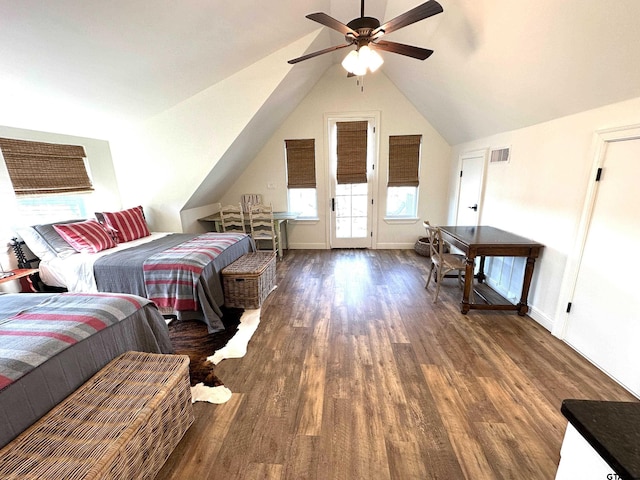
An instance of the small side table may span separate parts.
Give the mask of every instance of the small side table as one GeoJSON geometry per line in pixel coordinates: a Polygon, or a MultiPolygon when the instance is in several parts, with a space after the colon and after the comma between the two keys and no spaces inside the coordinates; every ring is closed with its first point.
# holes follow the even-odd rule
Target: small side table
{"type": "Polygon", "coordinates": [[[12,275],[5,277],[0,279],[0,284],[2,284],[14,280],[20,280],[21,288],[21,292],[30,291],[34,292],[36,291],[33,287],[30,276],[35,274],[40,271],[37,269],[16,269],[11,271],[12,275]]]}

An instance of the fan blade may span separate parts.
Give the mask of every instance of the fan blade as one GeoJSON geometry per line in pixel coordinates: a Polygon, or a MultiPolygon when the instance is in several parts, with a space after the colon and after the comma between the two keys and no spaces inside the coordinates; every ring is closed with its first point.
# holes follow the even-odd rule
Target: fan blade
{"type": "Polygon", "coordinates": [[[399,43],[386,41],[371,42],[369,45],[372,48],[399,54],[422,60],[424,60],[433,54],[433,50],[423,48],[399,43]]]}
{"type": "Polygon", "coordinates": [[[289,64],[294,64],[314,57],[340,49],[351,46],[351,44],[345,44],[343,45],[333,46],[325,49],[308,54],[288,61],[289,64]]]}
{"type": "Polygon", "coordinates": [[[379,31],[384,31],[384,33],[389,33],[429,17],[444,12],[442,7],[436,0],[430,0],[398,16],[382,25],[373,31],[371,35],[376,35],[379,31]]]}
{"type": "Polygon", "coordinates": [[[319,12],[306,15],[306,18],[310,19],[335,30],[345,35],[349,35],[354,37],[358,37],[358,33],[346,25],[342,23],[330,16],[324,13],[319,12]]]}

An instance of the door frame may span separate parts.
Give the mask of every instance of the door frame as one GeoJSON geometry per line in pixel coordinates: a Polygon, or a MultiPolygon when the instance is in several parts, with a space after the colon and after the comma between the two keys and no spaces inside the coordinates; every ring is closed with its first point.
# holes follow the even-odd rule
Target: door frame
{"type": "Polygon", "coordinates": [[[588,237],[588,233],[596,203],[599,182],[595,180],[599,169],[603,167],[607,152],[608,143],[640,139],[640,124],[633,125],[595,131],[592,150],[593,159],[590,173],[588,180],[587,190],[574,245],[568,256],[565,270],[560,290],[554,324],[551,333],[561,339],[565,339],[569,318],[567,307],[574,295],[578,279],[582,258],[588,237]]]}
{"type": "Polygon", "coordinates": [[[328,206],[326,210],[326,219],[325,240],[330,249],[334,248],[331,241],[331,230],[333,226],[331,200],[335,195],[334,182],[335,178],[332,171],[330,146],[331,132],[331,123],[337,121],[373,121],[375,130],[375,137],[373,143],[372,162],[368,167],[369,197],[371,201],[369,206],[370,224],[370,248],[375,249],[377,245],[377,233],[378,203],[377,199],[378,187],[378,171],[380,148],[380,121],[381,111],[361,111],[359,112],[337,112],[324,114],[324,125],[325,167],[327,183],[325,191],[328,193],[328,197],[318,201],[326,201],[328,206]]]}
{"type": "MultiPolygon", "coordinates": [[[[467,159],[482,157],[483,159],[478,202],[478,206],[477,225],[479,225],[482,212],[485,189],[485,184],[487,164],[488,162],[489,148],[484,148],[461,153],[459,156],[458,165],[458,172],[462,172],[463,161],[467,159]]],[[[458,212],[460,207],[461,193],[461,177],[459,176],[457,184],[457,190],[455,206],[455,224],[458,225],[458,212]]]]}

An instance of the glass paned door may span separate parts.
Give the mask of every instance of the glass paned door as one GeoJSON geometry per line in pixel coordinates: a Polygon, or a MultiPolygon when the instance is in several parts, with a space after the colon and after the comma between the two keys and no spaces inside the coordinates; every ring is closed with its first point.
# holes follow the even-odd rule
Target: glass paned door
{"type": "Polygon", "coordinates": [[[375,126],[380,119],[374,115],[370,116],[356,116],[328,117],[328,146],[330,165],[330,186],[329,191],[331,195],[330,222],[330,248],[371,248],[373,243],[373,217],[374,207],[372,199],[374,172],[373,166],[377,159],[377,139],[375,126]],[[337,175],[337,133],[336,122],[367,121],[367,167],[366,183],[344,183],[338,184],[337,175]]]}
{"type": "Polygon", "coordinates": [[[335,224],[336,238],[342,239],[355,238],[365,238],[369,236],[367,225],[368,223],[368,185],[363,183],[361,184],[345,184],[336,186],[335,205],[335,224]]]}

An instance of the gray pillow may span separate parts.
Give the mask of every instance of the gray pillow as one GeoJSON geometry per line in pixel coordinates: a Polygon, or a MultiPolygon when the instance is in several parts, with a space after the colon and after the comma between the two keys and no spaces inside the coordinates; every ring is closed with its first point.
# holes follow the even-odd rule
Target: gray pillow
{"type": "Polygon", "coordinates": [[[40,234],[31,227],[25,227],[17,230],[17,233],[25,243],[28,249],[37,257],[41,260],[49,261],[57,257],[57,252],[53,250],[40,234]]]}
{"type": "Polygon", "coordinates": [[[75,249],[60,236],[53,226],[55,224],[62,224],[73,223],[83,221],[82,219],[77,219],[73,220],[69,220],[57,222],[49,224],[34,225],[33,228],[42,238],[47,243],[51,249],[55,251],[58,257],[65,258],[73,254],[77,253],[75,249]]]}

